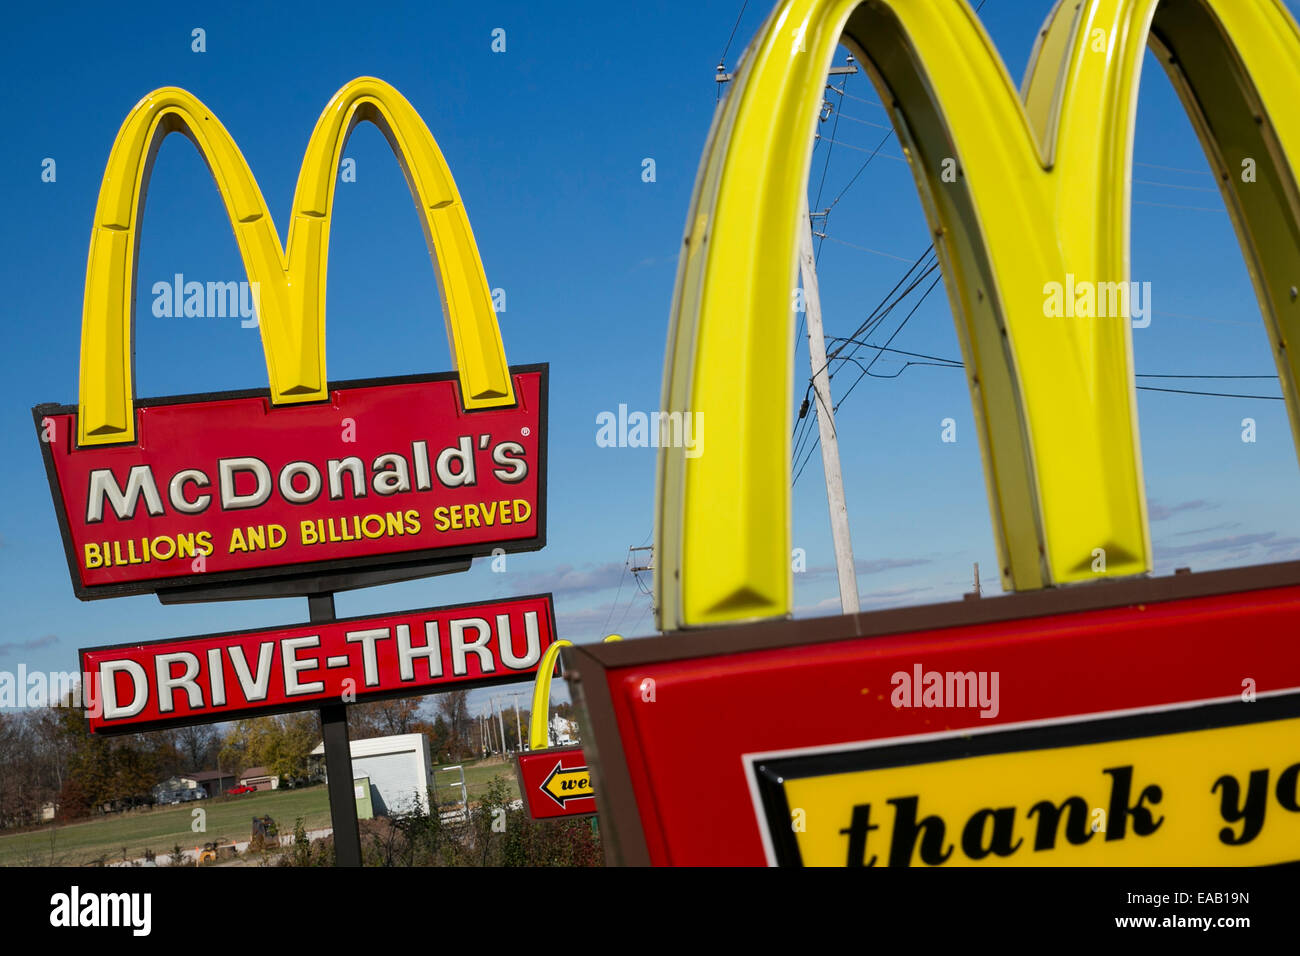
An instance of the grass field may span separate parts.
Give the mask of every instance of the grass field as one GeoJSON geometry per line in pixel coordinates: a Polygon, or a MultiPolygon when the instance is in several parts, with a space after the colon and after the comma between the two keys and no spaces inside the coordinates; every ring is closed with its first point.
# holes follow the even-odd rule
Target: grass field
{"type": "Polygon", "coordinates": [[[146,849],[165,854],[177,845],[186,850],[213,840],[227,842],[250,839],[252,817],[268,814],[288,833],[299,815],[308,829],[329,826],[328,794],[325,785],[299,789],[268,791],[111,815],[0,838],[0,865],[79,865],[104,858],[108,861],[141,858],[146,849]],[[196,807],[206,811],[206,833],[195,833],[191,828],[196,807]]]}
{"type": "MultiPolygon", "coordinates": [[[[488,785],[495,776],[501,776],[506,779],[513,800],[519,796],[514,760],[504,761],[497,756],[483,760],[464,761],[459,764],[464,768],[465,783],[471,802],[475,801],[486,789],[488,785]]],[[[439,772],[440,767],[435,767],[434,778],[440,800],[448,799],[448,783],[459,778],[456,774],[439,772]]]]}
{"type": "MultiPolygon", "coordinates": [[[[103,859],[107,861],[142,858],[146,850],[169,854],[175,845],[188,850],[209,841],[232,842],[250,839],[252,816],[270,815],[279,825],[282,833],[290,832],[299,816],[308,830],[330,826],[330,818],[327,787],[320,785],[301,789],[269,791],[137,811],[49,827],[0,837],[0,866],[49,865],[77,866],[103,859]],[[198,807],[206,811],[206,833],[194,833],[192,811],[198,807]]],[[[518,796],[513,764],[498,759],[462,762],[471,802],[481,794],[495,775],[505,776],[514,795],[518,796]]],[[[452,774],[435,773],[435,782],[441,786],[451,780],[452,774]]],[[[446,800],[446,791],[440,788],[440,799],[446,800]]]]}

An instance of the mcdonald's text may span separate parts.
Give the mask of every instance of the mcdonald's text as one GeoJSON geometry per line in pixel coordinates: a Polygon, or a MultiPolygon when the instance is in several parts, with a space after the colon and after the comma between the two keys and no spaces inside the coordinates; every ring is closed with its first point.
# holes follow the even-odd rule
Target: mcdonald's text
{"type": "Polygon", "coordinates": [[[262,577],[327,567],[333,562],[376,565],[539,548],[544,542],[544,368],[515,372],[516,406],[464,412],[453,375],[336,385],[328,402],[276,408],[260,393],[235,393],[138,403],[136,442],[78,448],[76,409],[42,406],[34,410],[77,594],[84,598],[236,580],[253,572],[262,577]]]}

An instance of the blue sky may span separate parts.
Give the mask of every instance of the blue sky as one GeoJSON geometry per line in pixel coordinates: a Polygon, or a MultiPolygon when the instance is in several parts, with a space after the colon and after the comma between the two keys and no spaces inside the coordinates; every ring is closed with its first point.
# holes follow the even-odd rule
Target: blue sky
{"type": "MultiPolygon", "coordinates": [[[[650,543],[654,450],[596,446],[598,413],[658,406],[670,298],[686,207],[718,92],[712,76],[741,4],[704,0],[687,4],[489,3],[372,9],[351,4],[97,7],[72,15],[51,6],[23,5],[10,12],[3,44],[7,137],[0,163],[8,225],[0,235],[0,262],[9,299],[0,383],[0,441],[7,454],[0,528],[0,669],[74,670],[77,647],[304,621],[304,598],[162,608],[152,596],[83,603],[73,597],[29,411],[39,401],[75,402],[84,271],[91,219],[108,149],[125,114],[142,95],[163,84],[187,88],[215,110],[244,152],[283,235],[303,149],[327,98],[350,77],[371,73],[397,86],[426,119],[451,167],[470,216],[490,284],[508,293],[500,324],[511,363],[551,363],[549,546],[494,575],[482,561],[466,574],[339,595],[338,612],[346,616],[548,590],[555,592],[561,636],[587,642],[615,629],[630,637],[652,633],[649,598],[625,570],[628,546],[650,543]],[[193,28],[206,30],[206,53],[191,52],[193,28]],[[57,161],[57,181],[41,182],[44,158],[57,161]],[[655,159],[656,182],[642,182],[642,159],[655,159]],[[492,32],[506,30],[506,52],[491,52],[492,32]]],[[[893,379],[864,379],[839,411],[845,483],[865,608],[948,601],[969,588],[973,561],[982,565],[986,590],[997,591],[995,552],[968,391],[960,371],[915,365],[893,379]],[[940,443],[940,421],[956,420],[958,442],[940,443]]],[[[1273,374],[1255,296],[1199,144],[1167,80],[1148,54],[1141,94],[1133,196],[1132,278],[1153,283],[1154,321],[1133,337],[1139,373],[1273,374]]],[[[1300,555],[1296,457],[1282,402],[1139,392],[1139,414],[1158,573],[1278,560],[1300,555]],[[1242,418],[1257,420],[1258,441],[1241,442],[1242,418]]],[[[405,184],[379,132],[363,125],[348,146],[358,181],[339,185],[328,269],[328,369],[333,380],[442,370],[450,366],[434,277],[405,184]]],[[[232,319],[154,318],[150,286],[177,273],[198,281],[244,279],[229,223],[202,161],[183,137],[168,138],[153,172],[139,257],[136,386],[141,397],[265,386],[258,334],[232,319]]],[[[827,335],[848,335],[928,243],[927,231],[910,174],[892,140],[835,208],[818,261],[827,335]]],[[[864,74],[846,77],[835,144],[816,145],[809,202],[824,208],[860,166],[889,121],[864,74]]],[[[819,454],[795,485],[794,544],[807,550],[808,572],[795,576],[798,614],[838,611],[819,454]]],[[[981,16],[1018,82],[1048,0],[988,0],[981,16]]],[[[894,348],[956,358],[960,354],[946,298],[938,287],[894,341],[894,348]]],[[[1186,381],[1157,385],[1277,396],[1276,381],[1186,381]]],[[[748,5],[726,60],[731,68],[768,11],[766,3],[748,5]]],[[[797,406],[809,371],[803,349],[796,360],[797,406]]],[[[849,367],[832,382],[838,400],[857,374],[849,367]]],[[[897,356],[882,356],[876,372],[898,371],[897,356]]]]}

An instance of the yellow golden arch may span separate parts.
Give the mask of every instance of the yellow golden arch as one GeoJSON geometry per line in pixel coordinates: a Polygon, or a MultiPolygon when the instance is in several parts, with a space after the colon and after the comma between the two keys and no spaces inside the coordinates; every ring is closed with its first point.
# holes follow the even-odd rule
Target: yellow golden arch
{"type": "MultiPolygon", "coordinates": [[[[535,678],[530,719],[529,749],[535,751],[549,748],[549,712],[550,690],[556,662],[562,649],[573,646],[572,642],[561,638],[547,648],[541,658],[535,678]]],[[[623,641],[622,635],[611,634],[602,639],[605,643],[623,641]]]]}
{"type": "Polygon", "coordinates": [[[327,397],[325,353],[325,296],[330,223],[338,166],[349,136],[358,123],[369,120],[381,130],[398,159],[415,202],[438,279],[447,331],[467,410],[514,404],[513,387],[486,278],[467,216],[449,168],[427,126],[407,100],[392,86],[376,78],[360,77],[344,85],[328,102],[310,138],[298,179],[286,248],[282,244],[255,178],[234,141],[210,109],[186,91],[168,86],[146,95],[126,117],[111,150],[97,204],[88,259],[83,317],[78,439],[83,446],[134,441],[132,320],[134,311],[136,247],[150,173],[161,141],[170,133],[181,132],[193,142],[211,171],[229,216],[249,281],[260,289],[258,316],[273,404],[314,402],[327,397]]]}
{"type": "Polygon", "coordinates": [[[1172,79],[1217,176],[1260,301],[1298,447],[1297,355],[1287,344],[1300,338],[1300,201],[1295,172],[1300,149],[1300,31],[1280,0],[1067,0],[1048,15],[1020,94],[966,0],[781,0],[747,51],[712,127],[700,168],[681,252],[667,351],[664,391],[665,410],[703,413],[711,436],[708,454],[689,459],[680,448],[661,449],[658,467],[655,598],[662,630],[776,616],[791,612],[790,450],[796,227],[827,70],[840,39],[853,50],[891,110],[932,230],[965,359],[1005,586],[1021,590],[1094,578],[1098,549],[1105,554],[1105,576],[1143,573],[1151,567],[1127,318],[1047,318],[1044,288],[1071,275],[1095,283],[1128,282],[1131,146],[1142,57],[1149,43],[1172,79]]]}

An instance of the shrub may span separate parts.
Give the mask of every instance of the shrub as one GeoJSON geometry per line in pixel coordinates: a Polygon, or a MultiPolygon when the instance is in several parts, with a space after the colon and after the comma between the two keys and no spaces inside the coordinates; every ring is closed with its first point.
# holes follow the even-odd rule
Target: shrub
{"type": "Polygon", "coordinates": [[[467,825],[444,825],[430,796],[431,813],[419,810],[368,823],[363,834],[363,863],[372,866],[602,866],[600,840],[590,819],[532,821],[525,807],[512,807],[512,791],[503,777],[498,776],[490,783],[478,805],[472,809],[467,825]]]}

